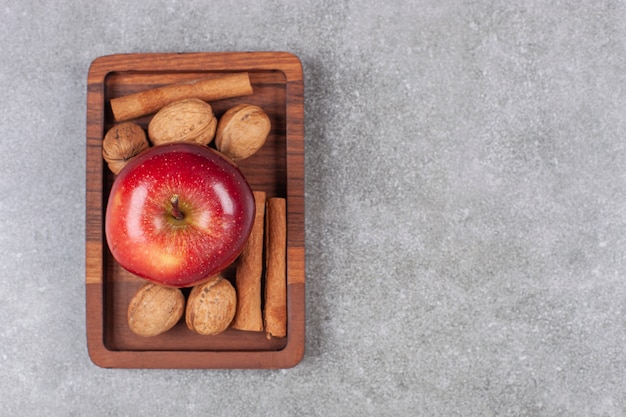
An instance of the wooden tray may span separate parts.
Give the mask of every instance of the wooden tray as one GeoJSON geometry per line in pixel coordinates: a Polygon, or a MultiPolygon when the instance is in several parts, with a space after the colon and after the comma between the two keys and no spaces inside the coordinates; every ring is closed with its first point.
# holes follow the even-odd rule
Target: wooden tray
{"type": "MultiPolygon", "coordinates": [[[[97,366],[112,368],[287,368],[296,365],[303,358],[305,333],[304,175],[303,79],[301,63],[293,54],[280,52],[254,53],[123,54],[100,57],[93,61],[88,74],[87,111],[86,200],[86,325],[89,356],[97,366]],[[109,102],[112,98],[172,83],[241,71],[249,72],[254,94],[249,96],[210,102],[218,118],[229,108],[242,102],[259,105],[271,118],[272,130],[264,147],[256,154],[240,163],[240,168],[254,190],[266,191],[268,197],[281,196],[287,199],[287,302],[288,316],[287,337],[267,339],[263,332],[248,332],[229,329],[218,336],[200,336],[188,330],[183,319],[176,327],[165,334],[149,338],[140,337],[131,332],[126,322],[126,311],[129,300],[143,281],[122,269],[111,257],[103,233],[103,222],[107,198],[114,178],[102,158],[102,138],[113,123],[109,102]]],[[[151,116],[134,120],[146,128],[151,116]]],[[[229,268],[224,274],[232,281],[234,268],[229,268]]]]}

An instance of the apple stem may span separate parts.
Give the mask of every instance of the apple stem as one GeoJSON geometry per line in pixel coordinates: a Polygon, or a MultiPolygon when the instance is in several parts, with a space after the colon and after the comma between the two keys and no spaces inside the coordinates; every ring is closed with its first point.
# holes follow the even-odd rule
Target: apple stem
{"type": "Polygon", "coordinates": [[[174,218],[178,220],[182,220],[184,218],[184,214],[182,212],[179,207],[179,198],[177,194],[174,194],[171,199],[172,210],[172,214],[174,218]]]}

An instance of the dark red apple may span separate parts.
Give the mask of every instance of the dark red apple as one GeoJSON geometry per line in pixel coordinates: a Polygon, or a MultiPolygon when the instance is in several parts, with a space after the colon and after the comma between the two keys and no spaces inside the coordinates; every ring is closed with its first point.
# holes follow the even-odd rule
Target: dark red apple
{"type": "Polygon", "coordinates": [[[221,272],[233,262],[242,250],[250,234],[255,214],[255,205],[252,191],[244,176],[235,165],[217,152],[205,146],[191,143],[173,143],[150,148],[131,160],[117,176],[111,188],[105,216],[105,232],[108,245],[115,260],[125,269],[150,281],[173,287],[187,287],[195,285],[221,272]]]}

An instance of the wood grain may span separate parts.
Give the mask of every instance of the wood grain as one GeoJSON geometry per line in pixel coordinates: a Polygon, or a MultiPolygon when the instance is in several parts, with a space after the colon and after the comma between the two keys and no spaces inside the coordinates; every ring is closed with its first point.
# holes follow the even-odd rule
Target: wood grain
{"type": "MultiPolygon", "coordinates": [[[[87,83],[86,218],[86,317],[88,351],[93,362],[100,367],[125,368],[287,368],[296,365],[304,356],[305,326],[304,167],[304,111],[302,66],[296,56],[283,52],[246,52],[242,53],[125,54],[105,56],[94,60],[89,70],[87,83]],[[201,336],[189,331],[181,321],[171,331],[153,338],[140,338],[131,332],[125,320],[126,309],[131,296],[143,281],[122,269],[111,257],[103,235],[105,207],[114,177],[102,160],[102,140],[104,133],[115,123],[110,108],[110,99],[160,86],[241,71],[249,72],[253,95],[210,102],[218,118],[230,107],[242,103],[258,105],[271,117],[272,129],[265,145],[258,153],[240,163],[240,167],[253,189],[265,191],[268,197],[284,197],[287,201],[287,278],[288,327],[286,338],[267,340],[263,332],[244,332],[232,328],[217,336],[201,336]]],[[[133,120],[145,128],[151,117],[147,116],[133,120]]],[[[234,266],[223,274],[234,281],[234,266]]]]}

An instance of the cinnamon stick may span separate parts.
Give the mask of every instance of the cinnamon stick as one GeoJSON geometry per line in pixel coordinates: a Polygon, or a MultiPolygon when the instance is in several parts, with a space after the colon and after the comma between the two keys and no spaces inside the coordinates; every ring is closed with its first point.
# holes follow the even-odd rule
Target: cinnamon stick
{"type": "Polygon", "coordinates": [[[125,121],[154,113],[166,105],[176,101],[191,98],[197,98],[205,101],[209,101],[241,96],[248,95],[253,92],[248,73],[243,72],[223,75],[218,77],[203,79],[182,83],[172,84],[116,98],[110,100],[111,107],[115,121],[125,121]]]}
{"type": "Polygon", "coordinates": [[[268,339],[274,337],[285,337],[287,333],[287,308],[286,304],[287,298],[286,269],[286,199],[275,197],[267,199],[266,214],[266,266],[264,320],[266,335],[268,339]]]}
{"type": "Polygon", "coordinates": [[[266,193],[262,191],[254,191],[256,213],[253,227],[247,242],[239,258],[237,266],[235,284],[237,295],[237,308],[235,317],[231,326],[236,329],[250,331],[263,331],[263,324],[261,302],[261,283],[263,268],[263,245],[266,193]]]}

